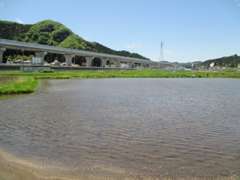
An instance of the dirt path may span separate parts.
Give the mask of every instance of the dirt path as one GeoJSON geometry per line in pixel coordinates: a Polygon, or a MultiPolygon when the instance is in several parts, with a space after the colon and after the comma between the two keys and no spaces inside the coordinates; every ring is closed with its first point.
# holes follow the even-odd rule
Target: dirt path
{"type": "MultiPolygon", "coordinates": [[[[72,174],[68,172],[65,176],[64,173],[55,171],[50,171],[33,164],[33,163],[18,159],[15,157],[7,153],[1,151],[0,154],[0,180],[107,180],[105,179],[110,180],[114,179],[121,180],[131,180],[138,179],[145,180],[143,179],[150,180],[156,180],[159,178],[143,177],[127,177],[124,175],[105,176],[89,175],[80,175],[82,176],[72,174]]],[[[190,177],[186,178],[182,177],[177,178],[167,177],[165,178],[160,178],[158,179],[171,180],[193,180],[205,180],[209,179],[214,180],[212,179],[227,180],[239,180],[239,178],[235,177],[220,177],[216,178],[210,177],[212,178],[194,177],[196,178],[190,177]]]]}

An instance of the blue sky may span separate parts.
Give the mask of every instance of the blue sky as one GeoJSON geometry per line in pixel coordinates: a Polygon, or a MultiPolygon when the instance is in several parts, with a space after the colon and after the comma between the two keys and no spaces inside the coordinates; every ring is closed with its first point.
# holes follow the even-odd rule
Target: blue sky
{"type": "Polygon", "coordinates": [[[58,0],[0,0],[0,19],[17,21],[24,23],[34,23],[44,19],[52,19],[60,22],[66,25],[76,33],[87,40],[99,42],[112,48],[119,50],[124,49],[137,52],[154,60],[159,60],[161,39],[165,42],[164,53],[165,60],[186,62],[189,61],[203,60],[235,54],[240,54],[240,0],[66,0],[68,1],[58,0]]]}

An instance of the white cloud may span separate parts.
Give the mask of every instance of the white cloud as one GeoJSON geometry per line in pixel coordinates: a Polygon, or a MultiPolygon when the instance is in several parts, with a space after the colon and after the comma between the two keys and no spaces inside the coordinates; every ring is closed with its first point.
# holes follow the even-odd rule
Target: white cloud
{"type": "Polygon", "coordinates": [[[140,43],[133,42],[128,44],[127,43],[126,47],[128,50],[133,51],[138,50],[144,46],[140,43]]]}
{"type": "Polygon", "coordinates": [[[15,21],[21,24],[24,24],[24,20],[23,22],[20,18],[16,18],[15,21]]]}

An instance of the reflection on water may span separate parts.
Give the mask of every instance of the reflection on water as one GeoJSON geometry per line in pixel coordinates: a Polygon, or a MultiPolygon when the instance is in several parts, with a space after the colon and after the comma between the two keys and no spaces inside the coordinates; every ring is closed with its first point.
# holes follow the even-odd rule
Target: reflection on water
{"type": "Polygon", "coordinates": [[[0,101],[0,146],[20,157],[38,160],[49,165],[61,166],[81,171],[102,167],[114,169],[130,174],[157,176],[175,175],[180,176],[195,176],[240,175],[240,92],[240,81],[228,79],[103,79],[99,80],[49,80],[49,86],[36,94],[13,99],[4,100],[0,101]]]}

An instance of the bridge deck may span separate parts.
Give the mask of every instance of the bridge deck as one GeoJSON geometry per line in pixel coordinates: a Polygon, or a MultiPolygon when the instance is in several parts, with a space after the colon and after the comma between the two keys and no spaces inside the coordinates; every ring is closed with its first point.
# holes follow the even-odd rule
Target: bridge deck
{"type": "Polygon", "coordinates": [[[0,39],[0,47],[2,47],[12,49],[20,49],[34,51],[45,51],[50,53],[63,54],[70,54],[82,56],[98,57],[107,58],[116,59],[127,62],[131,61],[132,62],[137,62],[147,64],[151,64],[152,61],[148,60],[141,59],[128,57],[121,56],[108,54],[103,53],[99,53],[82,50],[73,49],[65,48],[58,47],[45,45],[34,43],[29,43],[11,40],[4,39],[0,39]]]}

